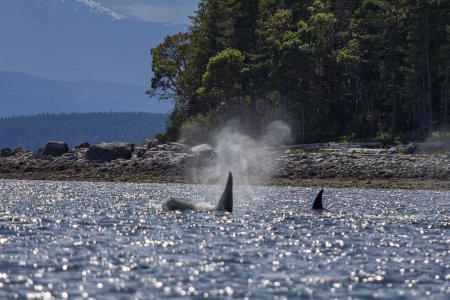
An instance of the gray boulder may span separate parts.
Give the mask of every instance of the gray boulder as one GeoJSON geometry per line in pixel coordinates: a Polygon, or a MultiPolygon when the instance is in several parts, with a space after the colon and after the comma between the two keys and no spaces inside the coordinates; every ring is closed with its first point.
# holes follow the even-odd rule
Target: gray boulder
{"type": "Polygon", "coordinates": [[[104,143],[92,146],[86,152],[86,158],[90,160],[109,161],[120,159],[130,159],[134,149],[134,144],[131,144],[119,142],[115,142],[113,143],[104,143]]]}
{"type": "Polygon", "coordinates": [[[14,150],[10,148],[5,148],[0,150],[0,157],[7,157],[14,156],[15,154],[14,150]]]}
{"type": "Polygon", "coordinates": [[[147,141],[146,145],[146,149],[149,150],[155,148],[160,145],[161,145],[161,142],[160,141],[156,139],[151,139],[153,140],[147,140],[146,143],[147,141]]]}
{"type": "Polygon", "coordinates": [[[396,154],[398,153],[397,148],[398,147],[389,147],[391,148],[387,149],[387,153],[390,154],[396,154]]]}
{"type": "Polygon", "coordinates": [[[413,143],[409,143],[409,144],[405,146],[404,150],[404,154],[414,154],[417,149],[417,145],[413,143]]]}
{"type": "Polygon", "coordinates": [[[215,155],[214,149],[209,145],[207,144],[202,144],[192,147],[190,150],[190,154],[186,155],[183,160],[184,164],[190,167],[199,167],[208,165],[212,163],[214,159],[215,155]]]}
{"type": "Polygon", "coordinates": [[[202,145],[198,145],[191,148],[191,153],[201,157],[210,158],[214,155],[214,150],[210,145],[206,144],[200,144],[202,145]]]}
{"type": "Polygon", "coordinates": [[[450,151],[447,155],[447,159],[450,159],[450,151]]]}
{"type": "Polygon", "coordinates": [[[169,143],[167,144],[161,144],[151,149],[151,151],[168,151],[176,153],[186,153],[190,151],[190,149],[187,145],[179,143],[169,143]]]}
{"type": "Polygon", "coordinates": [[[85,149],[90,147],[90,144],[86,142],[84,143],[82,143],[76,146],[75,145],[75,149],[85,149]]]}
{"type": "Polygon", "coordinates": [[[17,155],[19,155],[29,152],[27,151],[23,148],[21,147],[17,147],[19,148],[14,149],[14,153],[17,155]]]}
{"type": "Polygon", "coordinates": [[[44,158],[43,151],[43,147],[42,147],[38,149],[33,153],[33,157],[39,159],[40,159],[44,158]]]}
{"type": "Polygon", "coordinates": [[[178,152],[182,152],[187,153],[190,149],[190,147],[185,144],[181,143],[173,142],[168,143],[174,150],[171,151],[178,152]]]}
{"type": "Polygon", "coordinates": [[[51,156],[53,157],[60,156],[66,153],[70,150],[68,146],[65,142],[55,141],[49,141],[43,148],[42,154],[46,156],[51,156]]]}
{"type": "Polygon", "coordinates": [[[147,149],[143,147],[135,147],[131,155],[132,160],[133,159],[142,158],[142,156],[146,153],[147,149]]]}

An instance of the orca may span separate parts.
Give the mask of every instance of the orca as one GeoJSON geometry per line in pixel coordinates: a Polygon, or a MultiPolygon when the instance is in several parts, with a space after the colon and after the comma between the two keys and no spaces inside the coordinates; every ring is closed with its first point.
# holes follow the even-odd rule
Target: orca
{"type": "Polygon", "coordinates": [[[322,198],[324,190],[325,189],[321,189],[317,195],[316,195],[315,199],[311,208],[311,211],[318,212],[326,211],[328,210],[323,207],[322,198]]]}
{"type": "MultiPolygon", "coordinates": [[[[214,211],[219,211],[232,213],[233,209],[233,179],[232,174],[230,171],[225,188],[220,199],[218,203],[214,209],[214,211]]],[[[181,211],[192,210],[194,211],[203,209],[199,208],[192,203],[184,199],[171,197],[165,201],[162,205],[163,211],[181,211]]]]}

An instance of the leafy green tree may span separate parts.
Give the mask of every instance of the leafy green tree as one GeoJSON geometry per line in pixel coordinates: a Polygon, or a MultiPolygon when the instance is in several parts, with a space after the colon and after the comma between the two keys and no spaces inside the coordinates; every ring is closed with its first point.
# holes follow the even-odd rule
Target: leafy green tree
{"type": "Polygon", "coordinates": [[[151,82],[151,88],[147,93],[153,96],[158,96],[164,99],[172,99],[183,100],[188,96],[185,92],[187,84],[185,75],[187,64],[187,53],[189,46],[189,35],[185,33],[181,33],[173,35],[167,36],[163,42],[151,50],[153,76],[151,82]]]}
{"type": "Polygon", "coordinates": [[[207,111],[221,107],[222,107],[229,111],[232,110],[235,112],[241,111],[246,108],[246,104],[244,100],[244,84],[245,82],[247,69],[244,63],[245,58],[239,50],[229,48],[220,52],[216,55],[210,58],[206,71],[202,77],[202,82],[203,86],[197,91],[200,97],[205,100],[205,106],[208,107],[207,111]]]}
{"type": "Polygon", "coordinates": [[[152,60],[152,66],[153,76],[151,80],[151,89],[146,92],[151,96],[156,96],[164,100],[170,100],[174,101],[174,109],[169,119],[168,126],[166,129],[165,136],[160,136],[160,140],[174,140],[178,139],[180,132],[180,127],[188,118],[187,108],[189,104],[192,94],[188,80],[187,72],[188,64],[188,53],[190,41],[189,34],[185,33],[180,33],[173,35],[167,36],[163,42],[151,50],[152,60]]]}
{"type": "Polygon", "coordinates": [[[217,0],[201,0],[199,3],[199,7],[194,17],[192,17],[192,24],[189,29],[190,42],[190,47],[188,55],[189,61],[188,75],[190,84],[195,92],[201,85],[201,79],[210,58],[225,48],[224,43],[223,32],[225,17],[223,13],[224,9],[224,5],[223,1],[217,0]]]}
{"type": "Polygon", "coordinates": [[[281,119],[290,123],[298,133],[298,141],[304,140],[304,130],[305,124],[304,113],[306,102],[308,98],[308,91],[306,83],[309,75],[309,45],[304,41],[307,30],[307,26],[303,21],[296,24],[293,19],[292,11],[288,9],[278,9],[262,23],[262,28],[259,33],[261,41],[264,61],[261,65],[266,70],[267,78],[264,77],[263,83],[266,97],[258,106],[263,118],[274,119],[281,119]]]}
{"type": "Polygon", "coordinates": [[[407,10],[406,1],[364,0],[356,11],[354,21],[355,34],[360,53],[362,53],[361,85],[371,112],[376,118],[371,120],[376,122],[377,131],[385,132],[389,131],[393,135],[397,134],[400,129],[399,124],[402,118],[399,113],[403,96],[400,84],[404,79],[403,71],[405,66],[404,54],[405,46],[407,10]]]}
{"type": "Polygon", "coordinates": [[[226,47],[237,49],[246,55],[254,52],[256,45],[256,30],[258,11],[258,0],[229,0],[223,2],[227,3],[225,12],[227,21],[226,26],[223,31],[226,39],[226,47]]]}
{"type": "Polygon", "coordinates": [[[439,127],[444,135],[448,119],[450,5],[450,1],[438,0],[411,1],[403,0],[307,0],[303,1],[281,0],[200,0],[199,6],[187,33],[168,37],[163,43],[152,50],[154,76],[150,92],[175,101],[175,108],[165,138],[178,139],[181,127],[192,136],[206,136],[205,132],[223,123],[228,117],[241,118],[255,134],[268,122],[278,119],[286,120],[292,127],[296,142],[363,139],[379,137],[384,139],[425,137],[439,127]],[[201,124],[202,132],[195,130],[196,124],[201,124]]]}

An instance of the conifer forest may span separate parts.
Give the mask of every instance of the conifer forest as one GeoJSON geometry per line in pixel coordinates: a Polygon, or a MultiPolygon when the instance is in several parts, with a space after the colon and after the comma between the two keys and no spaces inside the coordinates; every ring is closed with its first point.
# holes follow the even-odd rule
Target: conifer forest
{"type": "Polygon", "coordinates": [[[199,141],[231,120],[236,120],[246,133],[257,136],[273,120],[284,120],[292,129],[294,142],[346,141],[386,139],[395,140],[423,140],[434,134],[444,138],[449,128],[450,0],[300,0],[201,0],[187,32],[167,36],[163,42],[151,50],[153,75],[148,93],[164,100],[174,101],[175,108],[170,117],[169,125],[162,137],[167,140],[199,141]]]}

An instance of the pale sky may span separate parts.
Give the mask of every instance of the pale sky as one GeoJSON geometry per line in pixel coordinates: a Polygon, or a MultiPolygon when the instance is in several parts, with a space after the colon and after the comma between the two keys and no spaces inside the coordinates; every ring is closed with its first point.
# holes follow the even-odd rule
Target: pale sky
{"type": "Polygon", "coordinates": [[[125,12],[133,15],[145,21],[159,22],[168,23],[166,22],[181,23],[190,23],[188,16],[192,16],[197,8],[199,0],[97,0],[97,2],[110,7],[121,12],[125,12]]]}

